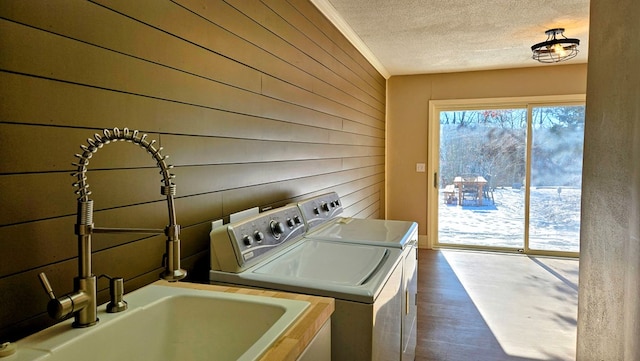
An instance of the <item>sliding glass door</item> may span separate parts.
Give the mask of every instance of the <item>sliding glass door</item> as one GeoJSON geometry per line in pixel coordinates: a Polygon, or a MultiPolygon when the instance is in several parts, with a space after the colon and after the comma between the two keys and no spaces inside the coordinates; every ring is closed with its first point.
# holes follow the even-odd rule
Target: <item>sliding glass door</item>
{"type": "Polygon", "coordinates": [[[506,104],[468,104],[458,102],[454,104],[431,104],[432,117],[430,167],[434,174],[434,183],[430,198],[431,219],[429,223],[434,246],[494,249],[544,254],[577,255],[579,247],[580,211],[584,108],[584,104],[565,101],[561,103],[538,105],[533,102],[506,104]]]}

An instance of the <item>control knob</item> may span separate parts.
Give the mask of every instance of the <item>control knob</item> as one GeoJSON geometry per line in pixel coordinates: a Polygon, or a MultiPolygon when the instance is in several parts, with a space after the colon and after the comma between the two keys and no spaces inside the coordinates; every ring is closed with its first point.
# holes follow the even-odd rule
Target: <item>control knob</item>
{"type": "Polygon", "coordinates": [[[282,222],[276,221],[271,221],[270,223],[270,227],[272,232],[276,239],[278,239],[285,231],[284,225],[282,222]]]}
{"type": "Polygon", "coordinates": [[[325,203],[322,204],[322,209],[327,212],[331,211],[330,210],[329,204],[325,203]]]}
{"type": "Polygon", "coordinates": [[[291,228],[293,228],[295,226],[296,222],[293,220],[295,219],[287,218],[286,222],[288,227],[291,228]]]}
{"type": "Polygon", "coordinates": [[[242,238],[243,243],[247,246],[251,246],[253,242],[253,241],[249,235],[244,235],[242,238]]]}
{"type": "Polygon", "coordinates": [[[264,239],[265,238],[264,234],[260,231],[255,231],[254,234],[254,239],[259,243],[261,243],[264,239]]]}

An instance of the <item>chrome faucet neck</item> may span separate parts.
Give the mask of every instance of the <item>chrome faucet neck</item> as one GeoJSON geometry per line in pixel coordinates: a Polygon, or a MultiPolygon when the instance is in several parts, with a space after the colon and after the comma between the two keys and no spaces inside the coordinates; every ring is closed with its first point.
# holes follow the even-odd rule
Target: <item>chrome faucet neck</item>
{"type": "MultiPolygon", "coordinates": [[[[91,235],[95,229],[93,225],[93,202],[89,199],[90,193],[86,174],[89,161],[97,150],[112,142],[123,141],[130,142],[137,145],[151,154],[160,170],[163,184],[159,192],[166,197],[168,212],[168,224],[163,232],[167,235],[166,254],[167,259],[162,277],[167,280],[172,281],[180,280],[186,276],[186,272],[180,268],[180,242],[179,237],[180,227],[177,223],[175,210],[174,199],[176,192],[176,186],[173,182],[175,175],[170,172],[173,166],[167,165],[166,160],[169,156],[161,154],[163,147],[155,148],[156,140],[147,141],[147,134],[141,134],[136,130],[113,128],[113,130],[104,129],[102,135],[96,133],[93,138],[87,138],[87,145],[81,145],[82,153],[74,155],[79,160],[72,164],[78,168],[72,175],[77,179],[73,186],[77,187],[75,192],[78,196],[78,211],[76,229],[80,248],[89,248],[79,250],[79,255],[86,260],[79,263],[79,277],[91,275],[91,251],[90,247],[91,241],[91,235]]],[[[102,229],[103,233],[118,232],[124,232],[139,233],[131,229],[102,229]]]]}
{"type": "Polygon", "coordinates": [[[97,315],[96,276],[92,274],[91,245],[91,237],[93,233],[163,233],[167,236],[166,249],[165,271],[160,276],[169,281],[177,281],[184,278],[187,273],[180,267],[180,227],[177,223],[174,202],[177,187],[172,183],[175,176],[169,171],[174,167],[166,165],[165,160],[169,157],[161,155],[162,147],[158,148],[154,146],[156,140],[146,141],[147,134],[140,135],[137,130],[130,132],[128,128],[120,129],[115,127],[113,130],[105,129],[102,135],[96,133],[93,138],[87,139],[87,145],[81,145],[82,153],[74,155],[79,160],[72,164],[78,168],[72,175],[77,179],[73,185],[77,188],[75,192],[78,196],[77,203],[77,221],[75,227],[75,232],[78,237],[78,277],[74,279],[75,292],[56,299],[44,273],[39,275],[43,286],[51,298],[48,307],[50,316],[60,319],[73,313],[75,317],[74,327],[89,327],[98,321],[97,315]],[[151,154],[161,171],[162,179],[161,194],[166,197],[169,223],[164,229],[104,228],[93,227],[93,201],[89,198],[90,194],[86,173],[90,158],[101,148],[105,145],[117,141],[123,141],[130,142],[139,146],[151,154]]]}

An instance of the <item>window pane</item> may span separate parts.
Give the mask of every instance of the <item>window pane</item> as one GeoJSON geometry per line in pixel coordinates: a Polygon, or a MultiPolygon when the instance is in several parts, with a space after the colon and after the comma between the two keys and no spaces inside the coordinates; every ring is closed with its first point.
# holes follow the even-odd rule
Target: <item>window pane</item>
{"type": "Polygon", "coordinates": [[[489,109],[485,110],[448,111],[440,112],[440,193],[438,223],[438,244],[448,244],[515,248],[519,249],[524,247],[524,207],[525,191],[523,186],[526,173],[526,140],[527,118],[526,109],[489,109]]]}
{"type": "Polygon", "coordinates": [[[555,106],[551,107],[533,107],[532,132],[529,243],[530,249],[579,252],[581,183],[584,130],[584,106],[555,106]]]}

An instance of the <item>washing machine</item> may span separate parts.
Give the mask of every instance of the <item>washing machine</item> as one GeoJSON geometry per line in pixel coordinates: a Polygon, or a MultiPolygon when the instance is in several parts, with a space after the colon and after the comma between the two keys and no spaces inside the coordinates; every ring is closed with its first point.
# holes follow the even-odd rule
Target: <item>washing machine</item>
{"type": "Polygon", "coordinates": [[[337,193],[331,192],[322,195],[310,198],[297,202],[307,229],[305,237],[311,239],[377,246],[387,248],[395,248],[402,251],[402,267],[403,271],[401,292],[402,308],[402,354],[401,361],[415,360],[415,353],[417,337],[417,251],[418,227],[417,222],[392,220],[365,219],[342,217],[342,202],[337,193]]]}
{"type": "Polygon", "coordinates": [[[210,234],[211,252],[210,282],[218,284],[230,284],[329,297],[335,298],[335,310],[331,320],[331,355],[333,361],[372,360],[398,361],[401,357],[402,339],[402,322],[399,315],[402,305],[403,249],[306,238],[306,226],[299,207],[293,204],[267,211],[243,220],[213,229],[210,234]]]}

